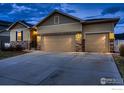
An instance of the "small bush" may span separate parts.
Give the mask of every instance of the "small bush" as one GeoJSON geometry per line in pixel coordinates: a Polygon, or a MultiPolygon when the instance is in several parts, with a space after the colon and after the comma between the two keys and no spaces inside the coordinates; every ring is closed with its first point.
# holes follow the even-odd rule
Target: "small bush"
{"type": "Polygon", "coordinates": [[[20,45],[16,45],[16,51],[22,51],[23,49],[24,48],[20,45]]]}
{"type": "Polygon", "coordinates": [[[11,47],[2,47],[2,49],[0,50],[5,51],[15,51],[16,50],[15,47],[9,46],[11,47]]]}
{"type": "Polygon", "coordinates": [[[123,56],[124,58],[124,44],[120,45],[119,52],[120,50],[120,56],[123,56]]]}
{"type": "Polygon", "coordinates": [[[22,51],[24,48],[20,45],[16,45],[14,48],[13,46],[7,47],[2,47],[1,50],[4,51],[22,51]]]}

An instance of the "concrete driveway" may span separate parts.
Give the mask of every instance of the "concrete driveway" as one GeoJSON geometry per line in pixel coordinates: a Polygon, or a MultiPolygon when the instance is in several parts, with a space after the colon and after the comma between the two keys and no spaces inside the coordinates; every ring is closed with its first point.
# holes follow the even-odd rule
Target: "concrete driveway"
{"type": "Polygon", "coordinates": [[[37,51],[30,53],[14,57],[2,60],[0,60],[0,84],[21,85],[91,85],[108,84],[113,85],[122,84],[122,80],[117,68],[115,64],[111,55],[110,54],[84,53],[74,53],[76,52],[70,53],[48,53],[37,51]]]}

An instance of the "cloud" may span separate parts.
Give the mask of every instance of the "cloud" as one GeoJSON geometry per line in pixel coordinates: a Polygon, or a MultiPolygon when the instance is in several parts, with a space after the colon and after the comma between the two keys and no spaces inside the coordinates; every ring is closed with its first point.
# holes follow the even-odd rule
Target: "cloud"
{"type": "Polygon", "coordinates": [[[0,3],[1,6],[5,5],[5,3],[0,3]]]}
{"type": "Polygon", "coordinates": [[[120,6],[122,7],[111,7],[104,9],[101,13],[102,15],[111,14],[115,14],[119,12],[124,12],[124,7],[120,6]]]}
{"type": "Polygon", "coordinates": [[[12,11],[9,12],[9,14],[12,14],[23,11],[27,11],[32,10],[31,8],[24,6],[19,6],[16,4],[12,4],[12,9],[13,7],[12,11]]]}

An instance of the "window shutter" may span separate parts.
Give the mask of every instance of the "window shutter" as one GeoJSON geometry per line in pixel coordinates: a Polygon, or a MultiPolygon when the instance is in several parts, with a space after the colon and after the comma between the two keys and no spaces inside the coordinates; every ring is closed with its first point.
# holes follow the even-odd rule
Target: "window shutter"
{"type": "Polygon", "coordinates": [[[17,30],[16,32],[16,42],[17,40],[17,30]]]}
{"type": "Polygon", "coordinates": [[[21,31],[21,41],[23,41],[23,31],[21,31]]]}

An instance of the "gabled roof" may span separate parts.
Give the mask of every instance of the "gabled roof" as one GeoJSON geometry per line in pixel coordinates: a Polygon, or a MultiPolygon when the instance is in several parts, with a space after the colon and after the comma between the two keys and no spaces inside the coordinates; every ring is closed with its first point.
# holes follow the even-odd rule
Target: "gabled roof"
{"type": "Polygon", "coordinates": [[[34,25],[28,23],[23,20],[22,21],[18,21],[12,24],[7,30],[9,30],[18,23],[19,23],[26,27],[26,28],[30,28],[34,25]]]}
{"type": "Polygon", "coordinates": [[[115,34],[115,39],[118,40],[124,40],[124,33],[120,33],[122,34],[115,34]]]}
{"type": "Polygon", "coordinates": [[[56,10],[53,11],[40,21],[34,26],[37,26],[44,21],[49,17],[55,13],[57,13],[67,16],[80,22],[83,22],[83,20],[79,18],[66,13],[62,11],[56,10]]]}
{"type": "Polygon", "coordinates": [[[119,18],[104,18],[90,19],[84,20],[77,17],[71,15],[58,10],[55,10],[52,12],[47,16],[37,23],[35,26],[37,26],[44,21],[49,17],[55,13],[58,13],[72,18],[78,21],[83,24],[90,24],[95,23],[108,22],[114,22],[115,24],[121,19],[119,18]]]}

